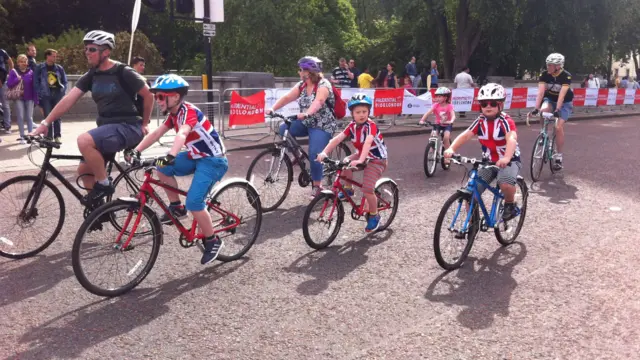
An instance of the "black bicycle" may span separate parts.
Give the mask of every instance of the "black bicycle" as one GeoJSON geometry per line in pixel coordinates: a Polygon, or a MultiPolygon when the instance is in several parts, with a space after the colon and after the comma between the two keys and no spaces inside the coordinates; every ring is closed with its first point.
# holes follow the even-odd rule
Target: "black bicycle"
{"type": "MultiPolygon", "coordinates": [[[[273,146],[258,154],[249,167],[246,178],[250,182],[257,188],[260,195],[263,212],[273,211],[280,206],[287,196],[293,181],[293,165],[298,165],[301,171],[298,177],[298,184],[303,188],[308,186],[312,181],[310,171],[310,162],[317,160],[309,159],[308,155],[289,132],[292,122],[298,118],[294,116],[286,117],[280,114],[273,113],[270,117],[283,119],[287,127],[282,137],[277,133],[273,146]],[[287,153],[289,150],[294,158],[293,164],[287,153]]],[[[347,156],[351,155],[351,151],[346,144],[340,143],[328,156],[332,158],[342,159],[347,156]]],[[[333,185],[333,175],[329,175],[325,171],[324,184],[327,188],[333,185]]]]}
{"type": "MultiPolygon", "coordinates": [[[[56,238],[61,230],[66,216],[65,203],[58,186],[54,185],[48,178],[50,174],[59,180],[84,207],[84,218],[88,217],[90,213],[106,201],[110,201],[113,197],[137,194],[141,182],[131,177],[130,173],[137,171],[140,167],[124,167],[113,158],[107,161],[107,173],[110,180],[113,167],[117,168],[119,174],[113,182],[117,192],[103,200],[90,201],[84,196],[51,164],[51,160],[83,160],[83,156],[75,155],[52,154],[53,148],[59,149],[60,145],[48,139],[39,137],[30,137],[26,140],[32,145],[29,149],[29,159],[41,169],[38,175],[22,175],[11,178],[3,182],[0,186],[0,208],[2,208],[3,220],[0,224],[0,256],[13,259],[21,259],[34,256],[47,248],[56,238]],[[41,166],[36,164],[32,155],[34,151],[44,151],[44,160],[41,166]]],[[[86,189],[80,185],[79,179],[90,174],[82,174],[76,178],[76,184],[81,189],[86,189]]]]}

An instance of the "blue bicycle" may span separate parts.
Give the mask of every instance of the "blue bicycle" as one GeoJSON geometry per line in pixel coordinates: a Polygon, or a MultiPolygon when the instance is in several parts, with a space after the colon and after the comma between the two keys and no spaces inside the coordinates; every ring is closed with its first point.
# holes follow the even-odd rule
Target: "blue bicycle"
{"type": "Polygon", "coordinates": [[[493,227],[496,238],[501,245],[506,246],[514,242],[521,230],[525,219],[527,205],[528,189],[524,180],[521,176],[517,176],[516,194],[515,199],[517,211],[517,216],[507,221],[503,221],[502,217],[504,197],[499,188],[491,186],[478,176],[478,169],[488,167],[495,167],[495,162],[453,155],[451,162],[459,165],[470,164],[474,167],[469,172],[469,178],[466,187],[460,189],[446,201],[437,219],[434,234],[434,249],[436,260],[441,267],[447,270],[452,270],[460,267],[468,256],[478,231],[486,232],[493,227]],[[490,212],[488,212],[479,190],[480,184],[494,195],[490,212]],[[443,241],[448,238],[451,242],[449,246],[443,246],[443,241]]]}

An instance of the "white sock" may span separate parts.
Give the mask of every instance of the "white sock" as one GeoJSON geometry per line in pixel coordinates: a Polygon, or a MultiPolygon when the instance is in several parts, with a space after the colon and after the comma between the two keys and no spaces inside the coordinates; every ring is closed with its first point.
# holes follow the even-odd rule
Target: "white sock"
{"type": "Polygon", "coordinates": [[[99,180],[96,182],[102,185],[107,186],[109,185],[109,180],[107,179],[103,179],[105,180],[99,180]]]}

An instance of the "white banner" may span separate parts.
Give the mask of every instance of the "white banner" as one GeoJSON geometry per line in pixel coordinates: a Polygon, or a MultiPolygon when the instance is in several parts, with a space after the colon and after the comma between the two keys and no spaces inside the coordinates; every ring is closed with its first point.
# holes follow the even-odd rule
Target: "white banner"
{"type": "Polygon", "coordinates": [[[402,114],[413,114],[422,115],[428,111],[432,106],[432,97],[430,92],[427,92],[421,95],[417,96],[406,90],[404,92],[402,114]]]}
{"type": "Polygon", "coordinates": [[[634,104],[635,100],[635,94],[636,90],[634,89],[626,89],[624,101],[624,104],[629,105],[630,105],[634,104]]]}
{"type": "Polygon", "coordinates": [[[506,96],[504,107],[504,109],[510,109],[511,107],[512,100],[513,94],[513,89],[511,88],[505,88],[506,96]]]}
{"type": "MultiPolygon", "coordinates": [[[[283,114],[281,115],[288,116],[297,115],[300,111],[297,100],[294,100],[276,112],[283,114]]],[[[279,88],[274,90],[275,94],[275,98],[278,99],[282,97],[288,93],[292,89],[288,88],[279,88]]]]}
{"type": "Polygon", "coordinates": [[[617,93],[618,89],[616,88],[610,88],[608,94],[607,101],[607,105],[615,105],[617,96],[617,93]]]}
{"type": "Polygon", "coordinates": [[[471,111],[472,106],[474,98],[475,89],[471,88],[464,88],[462,89],[453,89],[452,94],[452,104],[456,112],[466,112],[471,111]]]}
{"type": "Polygon", "coordinates": [[[536,105],[536,101],[538,93],[538,88],[536,87],[530,87],[529,89],[528,87],[527,98],[527,103],[526,107],[529,108],[534,108],[536,105]]]}
{"type": "Polygon", "coordinates": [[[587,88],[585,94],[585,102],[584,106],[596,106],[597,104],[598,94],[598,90],[600,89],[594,88],[587,88]]]}

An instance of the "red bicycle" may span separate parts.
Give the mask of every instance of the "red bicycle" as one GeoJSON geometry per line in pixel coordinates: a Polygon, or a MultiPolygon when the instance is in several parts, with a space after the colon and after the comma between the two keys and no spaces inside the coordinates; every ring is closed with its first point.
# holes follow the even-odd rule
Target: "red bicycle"
{"type": "MultiPolygon", "coordinates": [[[[369,212],[365,209],[366,201],[363,196],[359,206],[343,187],[341,180],[348,183],[357,188],[362,188],[362,184],[342,176],[342,172],[349,167],[349,161],[343,161],[326,158],[322,161],[327,165],[324,176],[336,176],[331,190],[324,190],[310,202],[305,212],[303,222],[303,233],[305,240],[309,246],[315,249],[325,248],[333,242],[337,236],[344,220],[344,208],[343,203],[338,197],[339,192],[343,193],[346,201],[352,206],[351,213],[352,220],[361,220],[369,212]],[[322,241],[323,235],[317,235],[311,231],[317,224],[320,232],[328,231],[328,237],[322,241]]],[[[385,230],[392,222],[397,212],[399,197],[397,184],[391,178],[380,178],[376,183],[374,192],[378,200],[378,211],[381,217],[377,231],[385,230]]],[[[358,165],[357,169],[362,170],[367,164],[358,165]]]]}
{"type": "MultiPolygon", "coordinates": [[[[158,256],[164,233],[157,213],[148,205],[154,200],[163,212],[167,214],[180,233],[179,242],[184,249],[196,245],[203,251],[202,241],[205,236],[197,230],[197,223],[194,218],[189,229],[171,214],[168,207],[156,192],[153,186],[158,186],[186,197],[185,191],[167,185],[152,177],[155,159],[142,162],[145,171],[144,180],[136,197],[124,197],[110,202],[94,210],[80,226],[73,245],[72,258],[73,269],[76,277],[83,287],[93,294],[110,297],[124,294],[137,286],[150,272],[158,256]],[[113,280],[107,280],[100,269],[120,271],[113,280]],[[99,267],[98,271],[90,272],[90,264],[98,262],[99,267]],[[117,263],[106,264],[109,259],[117,263]]],[[[256,240],[261,225],[262,213],[259,195],[254,186],[242,178],[230,178],[220,183],[211,190],[206,202],[206,207],[212,218],[215,234],[226,243],[217,259],[226,262],[239,259],[249,250],[256,240]]]]}

